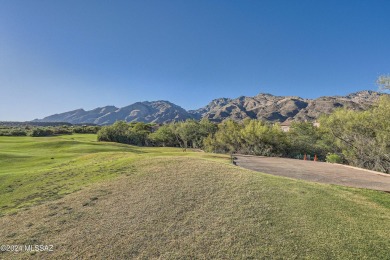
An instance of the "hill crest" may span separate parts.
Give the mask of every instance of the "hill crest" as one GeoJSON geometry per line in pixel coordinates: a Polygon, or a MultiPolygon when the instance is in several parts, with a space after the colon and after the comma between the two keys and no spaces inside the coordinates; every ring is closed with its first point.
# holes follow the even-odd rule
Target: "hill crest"
{"type": "Polygon", "coordinates": [[[314,99],[307,99],[296,96],[276,96],[266,93],[260,93],[254,97],[245,96],[241,96],[234,99],[230,98],[221,98],[215,99],[205,106],[195,110],[186,110],[177,105],[165,100],[136,102],[127,106],[120,108],[113,106],[109,106],[101,107],[90,110],[78,109],[34,120],[40,122],[68,122],[74,124],[88,123],[102,125],[108,125],[120,120],[131,122],[138,121],[152,123],[167,123],[177,121],[183,121],[187,119],[198,119],[206,118],[215,122],[219,122],[227,119],[231,119],[239,121],[247,118],[264,120],[273,122],[296,121],[314,121],[322,114],[330,114],[335,108],[342,107],[357,110],[364,110],[371,106],[380,96],[385,94],[369,90],[365,90],[349,94],[345,96],[324,96],[314,99]]]}

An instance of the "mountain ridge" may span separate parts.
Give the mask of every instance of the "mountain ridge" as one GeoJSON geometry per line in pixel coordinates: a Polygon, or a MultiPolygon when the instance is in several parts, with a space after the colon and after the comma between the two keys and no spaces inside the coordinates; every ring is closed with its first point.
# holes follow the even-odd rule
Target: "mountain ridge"
{"type": "Polygon", "coordinates": [[[273,122],[296,121],[314,121],[322,114],[329,114],[336,108],[341,107],[345,107],[349,109],[364,110],[373,105],[376,100],[381,96],[386,94],[368,90],[351,93],[345,96],[324,96],[314,99],[303,98],[296,96],[277,96],[266,93],[260,93],[254,97],[246,96],[242,96],[235,98],[220,98],[214,99],[205,106],[195,110],[187,110],[171,102],[164,100],[136,102],[127,106],[119,108],[115,106],[108,106],[100,107],[87,111],[82,108],[48,116],[42,119],[38,119],[32,120],[38,122],[68,122],[74,124],[89,123],[101,125],[108,125],[120,120],[130,122],[167,123],[177,121],[183,121],[187,119],[198,119],[206,118],[211,121],[218,122],[228,119],[240,121],[246,118],[259,119],[273,122]]]}

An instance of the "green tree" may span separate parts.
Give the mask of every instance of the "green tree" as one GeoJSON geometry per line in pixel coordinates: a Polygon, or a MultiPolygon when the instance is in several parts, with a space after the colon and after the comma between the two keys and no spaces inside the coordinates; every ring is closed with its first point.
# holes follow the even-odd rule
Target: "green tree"
{"type": "Polygon", "coordinates": [[[334,144],[335,148],[342,153],[348,163],[360,167],[385,172],[390,173],[390,97],[384,96],[374,108],[366,111],[357,111],[342,109],[337,110],[329,116],[322,117],[320,121],[321,127],[334,137],[334,144]]]}
{"type": "Polygon", "coordinates": [[[194,120],[190,119],[183,122],[177,123],[173,126],[175,126],[175,134],[180,145],[183,149],[185,151],[189,146],[194,147],[193,141],[196,140],[198,132],[199,123],[194,120]]]}
{"type": "Polygon", "coordinates": [[[279,125],[274,125],[258,120],[248,120],[244,122],[244,126],[241,132],[242,148],[242,152],[250,154],[268,156],[281,156],[285,154],[287,143],[286,135],[281,129],[279,125]]]}
{"type": "Polygon", "coordinates": [[[383,91],[389,91],[390,89],[390,75],[382,75],[378,77],[377,82],[378,85],[380,90],[383,91]]]}
{"type": "Polygon", "coordinates": [[[328,152],[331,151],[330,147],[331,143],[328,139],[327,133],[323,131],[321,127],[314,126],[312,122],[293,122],[291,126],[290,130],[287,134],[288,139],[289,143],[289,148],[288,155],[291,157],[296,157],[299,155],[306,154],[317,155],[319,159],[324,160],[328,152]]]}
{"type": "Polygon", "coordinates": [[[243,126],[243,125],[229,119],[223,122],[218,125],[218,129],[214,136],[211,135],[204,140],[205,150],[212,152],[225,153],[229,152],[230,153],[234,153],[240,151],[242,142],[241,136],[240,132],[243,126]]]}
{"type": "Polygon", "coordinates": [[[149,137],[152,142],[159,146],[178,146],[180,145],[176,139],[175,130],[172,124],[165,124],[167,125],[163,125],[156,130],[155,132],[150,134],[149,137]]]}
{"type": "Polygon", "coordinates": [[[39,137],[48,136],[54,135],[54,131],[52,129],[48,128],[34,128],[31,133],[31,136],[35,137],[39,137]]]}
{"type": "Polygon", "coordinates": [[[218,128],[216,124],[211,122],[207,119],[202,119],[196,126],[194,136],[191,142],[193,148],[204,148],[204,141],[209,135],[213,136],[217,130],[218,128]]]}
{"type": "Polygon", "coordinates": [[[137,145],[149,145],[148,136],[151,132],[151,126],[147,124],[143,123],[127,123],[123,121],[119,121],[110,126],[105,126],[100,129],[98,133],[98,140],[101,141],[117,142],[121,143],[137,145]]]}

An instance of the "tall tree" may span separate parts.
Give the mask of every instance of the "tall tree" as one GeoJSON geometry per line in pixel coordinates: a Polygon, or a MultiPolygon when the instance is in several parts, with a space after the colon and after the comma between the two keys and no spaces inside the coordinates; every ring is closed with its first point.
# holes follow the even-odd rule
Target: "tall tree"
{"type": "Polygon", "coordinates": [[[371,109],[366,111],[355,111],[343,109],[337,110],[332,115],[321,117],[321,127],[326,130],[335,137],[334,145],[341,151],[347,161],[351,164],[360,167],[385,172],[390,173],[390,97],[383,95],[378,105],[371,109]]]}
{"type": "Polygon", "coordinates": [[[378,77],[377,82],[378,85],[381,91],[390,91],[390,75],[382,75],[378,77]]]}

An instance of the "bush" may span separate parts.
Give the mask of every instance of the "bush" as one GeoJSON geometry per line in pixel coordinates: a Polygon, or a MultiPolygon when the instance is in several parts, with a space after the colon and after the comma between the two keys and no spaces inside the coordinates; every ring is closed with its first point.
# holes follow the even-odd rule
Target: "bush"
{"type": "Polygon", "coordinates": [[[160,127],[154,132],[149,135],[149,139],[153,142],[154,145],[161,146],[179,146],[175,133],[175,129],[174,129],[172,124],[168,124],[160,127]]]}
{"type": "Polygon", "coordinates": [[[12,129],[1,129],[0,132],[0,136],[26,136],[27,134],[27,132],[23,130],[19,129],[14,129],[10,128],[12,129]]]}
{"type": "Polygon", "coordinates": [[[338,109],[330,115],[320,118],[320,125],[333,140],[332,151],[342,155],[344,160],[349,164],[358,167],[386,173],[390,173],[390,108],[390,96],[382,96],[379,101],[366,111],[362,111],[342,109],[338,109]]]}
{"type": "Polygon", "coordinates": [[[332,145],[327,139],[326,135],[321,128],[314,126],[312,122],[293,122],[289,132],[287,132],[287,136],[289,144],[287,151],[287,156],[292,158],[296,158],[303,154],[316,154],[319,160],[324,161],[326,156],[329,152],[334,152],[335,150],[331,147],[332,145]]]}
{"type": "Polygon", "coordinates": [[[6,130],[0,130],[0,136],[10,136],[10,131],[6,130]]]}
{"type": "Polygon", "coordinates": [[[123,121],[118,121],[112,125],[103,127],[99,130],[97,135],[98,141],[102,141],[115,142],[136,145],[142,146],[143,145],[149,145],[149,141],[148,136],[151,132],[151,128],[150,125],[143,123],[131,123],[129,124],[123,121]]]}
{"type": "Polygon", "coordinates": [[[26,136],[27,134],[27,132],[19,129],[15,129],[15,130],[10,131],[10,135],[13,136],[26,136]]]}
{"type": "Polygon", "coordinates": [[[204,147],[206,151],[222,153],[238,153],[267,156],[280,156],[284,155],[288,144],[286,134],[281,130],[279,126],[257,120],[244,120],[243,122],[239,123],[232,120],[226,120],[218,125],[218,130],[204,139],[204,147]]]}
{"type": "Polygon", "coordinates": [[[36,128],[32,130],[31,136],[36,137],[50,136],[54,134],[53,130],[44,128],[36,128]]]}
{"type": "Polygon", "coordinates": [[[53,133],[56,135],[72,135],[73,133],[72,129],[70,129],[66,127],[58,127],[54,129],[53,133]]]}
{"type": "Polygon", "coordinates": [[[333,154],[328,154],[326,157],[326,162],[333,163],[342,163],[342,158],[337,154],[331,153],[333,154]]]}
{"type": "Polygon", "coordinates": [[[78,127],[74,127],[73,130],[74,133],[90,134],[94,134],[99,133],[97,132],[101,129],[100,128],[99,126],[76,126],[78,127]]]}

